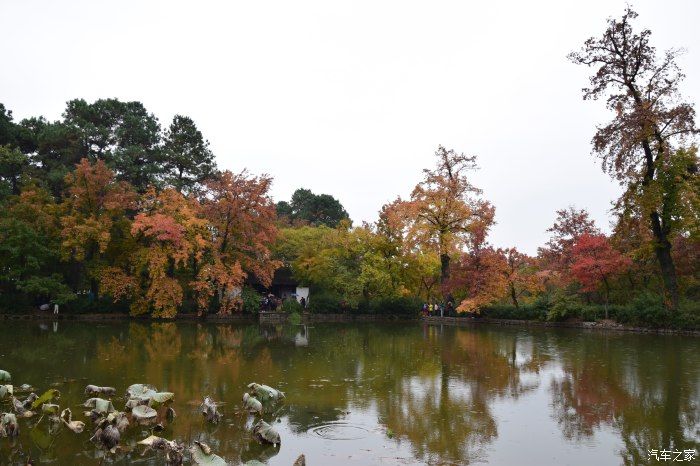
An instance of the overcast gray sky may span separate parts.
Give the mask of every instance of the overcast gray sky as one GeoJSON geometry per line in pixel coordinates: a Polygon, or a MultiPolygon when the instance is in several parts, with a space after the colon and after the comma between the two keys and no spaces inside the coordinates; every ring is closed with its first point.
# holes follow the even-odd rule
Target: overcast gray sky
{"type": "MultiPolygon", "coordinates": [[[[583,102],[580,93],[590,71],[567,62],[566,54],[605,29],[605,18],[622,14],[625,0],[549,1],[251,1],[72,1],[0,0],[1,58],[0,99],[19,119],[35,115],[58,119],[68,99],[81,97],[90,101],[109,97],[140,101],[166,125],[176,112],[191,116],[209,140],[221,168],[269,173],[275,177],[273,196],[285,200],[300,186],[339,197],[355,221],[374,221],[381,205],[400,195],[406,197],[420,177],[421,168],[433,165],[432,155],[438,144],[478,156],[481,169],[472,178],[496,207],[496,222],[489,240],[497,246],[516,246],[531,254],[545,241],[556,210],[570,204],[589,209],[600,226],[608,228],[610,203],[620,191],[590,154],[590,140],[596,125],[609,119],[602,102],[583,102]]],[[[637,23],[651,29],[656,48],[683,47],[688,50],[681,63],[688,77],[681,90],[692,103],[700,98],[700,2],[675,0],[632,1],[640,16],[637,23]]]]}

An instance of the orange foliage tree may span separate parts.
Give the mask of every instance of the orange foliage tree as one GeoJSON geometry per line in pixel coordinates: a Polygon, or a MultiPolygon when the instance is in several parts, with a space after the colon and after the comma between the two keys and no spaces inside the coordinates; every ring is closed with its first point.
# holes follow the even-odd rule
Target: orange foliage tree
{"type": "Polygon", "coordinates": [[[136,245],[125,264],[121,266],[111,265],[102,269],[100,283],[104,292],[112,296],[115,301],[127,299],[131,301],[131,314],[136,315],[151,311],[154,317],[170,318],[175,316],[182,303],[184,292],[191,265],[201,258],[206,250],[208,234],[206,221],[198,216],[199,206],[196,200],[188,199],[171,187],[157,194],[154,188],[150,188],[142,196],[139,203],[139,210],[129,231],[136,245]]]}
{"type": "Polygon", "coordinates": [[[438,162],[433,170],[425,169],[423,180],[414,188],[409,201],[396,200],[391,207],[399,212],[395,216],[404,220],[405,224],[404,231],[408,240],[419,248],[436,251],[440,259],[440,280],[443,285],[443,293],[447,292],[444,286],[449,279],[451,258],[466,248],[470,248],[483,243],[489,227],[493,224],[494,208],[486,201],[480,198],[481,191],[472,185],[465,173],[476,168],[476,157],[459,154],[440,145],[435,153],[438,162]]]}
{"type": "Polygon", "coordinates": [[[82,158],[73,172],[66,175],[67,195],[62,203],[61,230],[61,247],[62,255],[65,260],[71,260],[86,269],[91,279],[89,288],[97,295],[97,284],[101,274],[102,258],[115,234],[127,224],[126,211],[135,206],[136,195],[128,183],[116,181],[114,174],[101,159],[94,163],[82,158]]]}
{"type": "Polygon", "coordinates": [[[126,266],[105,268],[101,282],[104,290],[116,300],[130,299],[132,315],[150,312],[156,317],[171,318],[175,316],[187,295],[194,300],[200,314],[215,306],[221,314],[230,313],[240,301],[240,291],[247,276],[252,273],[263,285],[269,285],[279,262],[271,258],[270,246],[276,238],[275,207],[268,193],[272,178],[250,176],[245,172],[237,174],[226,171],[206,184],[207,189],[201,200],[186,196],[171,188],[158,192],[152,187],[141,197],[139,209],[130,231],[137,246],[126,266]]]}
{"type": "Polygon", "coordinates": [[[457,309],[460,312],[478,313],[482,307],[504,299],[509,299],[517,309],[523,297],[535,295],[543,288],[542,281],[538,275],[534,259],[520,252],[516,248],[496,249],[489,246],[480,245],[474,249],[464,254],[453,264],[451,277],[447,284],[448,288],[462,299],[457,309]]]}
{"type": "Polygon", "coordinates": [[[171,318],[175,316],[183,298],[183,288],[178,271],[187,276],[188,265],[201,259],[208,245],[209,233],[206,220],[198,216],[199,205],[196,200],[187,198],[174,189],[170,188],[158,193],[151,187],[144,195],[141,201],[141,211],[135,218],[132,228],[132,233],[139,242],[140,246],[134,257],[132,280],[136,279],[136,288],[142,292],[135,296],[131,306],[132,314],[139,314],[151,310],[155,317],[171,318]]]}
{"type": "Polygon", "coordinates": [[[194,285],[199,291],[199,303],[200,309],[207,307],[212,296],[218,301],[219,313],[225,314],[230,313],[239,299],[238,295],[246,277],[252,273],[265,287],[271,283],[274,271],[282,264],[271,258],[270,246],[274,243],[277,235],[275,206],[269,194],[272,180],[268,175],[252,176],[245,172],[235,174],[229,171],[225,171],[207,183],[207,194],[202,203],[203,214],[210,226],[211,246],[207,263],[200,268],[194,285]]]}
{"type": "Polygon", "coordinates": [[[491,247],[487,246],[477,248],[461,256],[452,267],[452,273],[446,287],[462,300],[456,309],[459,313],[479,313],[482,307],[498,300],[505,295],[508,285],[505,272],[506,268],[505,261],[502,253],[491,247]]]}
{"type": "Polygon", "coordinates": [[[537,269],[533,258],[519,251],[514,247],[503,250],[499,250],[504,260],[504,266],[502,272],[505,278],[508,296],[516,308],[519,308],[520,300],[523,296],[534,295],[543,289],[543,282],[537,274],[537,269]]]}

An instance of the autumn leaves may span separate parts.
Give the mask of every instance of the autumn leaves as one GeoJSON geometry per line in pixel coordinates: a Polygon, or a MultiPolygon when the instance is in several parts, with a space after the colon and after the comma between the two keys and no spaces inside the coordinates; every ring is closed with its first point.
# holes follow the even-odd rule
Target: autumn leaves
{"type": "Polygon", "coordinates": [[[128,302],[133,315],[149,313],[154,317],[171,318],[180,310],[185,296],[191,297],[200,312],[213,309],[221,313],[230,313],[237,303],[237,296],[248,271],[252,273],[263,283],[269,283],[278,263],[271,258],[269,247],[276,235],[274,206],[268,194],[270,179],[266,177],[254,177],[246,173],[234,174],[227,171],[207,183],[202,197],[186,196],[171,187],[158,191],[152,188],[139,195],[125,182],[116,181],[114,174],[102,161],[92,163],[84,158],[66,178],[68,195],[61,205],[62,214],[60,219],[63,257],[84,266],[99,292],[109,295],[115,300],[128,302]]]}

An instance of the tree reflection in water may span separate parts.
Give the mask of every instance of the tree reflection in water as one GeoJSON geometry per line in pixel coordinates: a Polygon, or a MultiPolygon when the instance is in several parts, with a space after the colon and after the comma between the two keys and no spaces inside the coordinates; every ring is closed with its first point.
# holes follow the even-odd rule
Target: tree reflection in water
{"type": "Polygon", "coordinates": [[[661,336],[651,339],[646,336],[632,335],[594,335],[589,338],[578,338],[574,341],[562,340],[558,348],[559,358],[565,375],[559,380],[551,382],[554,415],[567,438],[592,437],[597,429],[609,426],[618,432],[625,448],[620,454],[625,465],[645,464],[648,460],[648,451],[652,449],[700,450],[700,365],[698,361],[697,346],[681,337],[661,336]]]}
{"type": "MultiPolygon", "coordinates": [[[[648,448],[698,449],[700,410],[700,342],[693,338],[606,334],[477,326],[466,328],[394,324],[287,326],[267,326],[190,323],[62,324],[55,333],[24,323],[10,323],[18,344],[5,349],[1,364],[21,382],[43,388],[55,381],[61,382],[62,403],[73,405],[83,401],[84,382],[123,388],[132,383],[150,383],[175,394],[178,418],[163,431],[163,437],[204,441],[234,464],[253,459],[286,464],[287,456],[304,452],[311,459],[327,441],[313,434],[316,427],[352,424],[368,432],[366,439],[357,440],[356,450],[368,449],[371,463],[386,449],[394,455],[409,454],[416,463],[463,464],[489,460],[507,421],[522,427],[516,437],[527,442],[528,436],[546,436],[552,425],[564,436],[545,437],[562,449],[595,439],[598,432],[608,432],[616,437],[619,449],[610,452],[626,465],[645,463],[648,448]],[[252,381],[278,386],[288,395],[282,408],[265,414],[266,421],[275,423],[287,437],[281,450],[258,446],[250,436],[250,417],[238,409],[245,386],[252,381]],[[224,421],[215,427],[205,424],[196,408],[206,394],[223,402],[224,421]],[[545,397],[552,415],[534,426],[528,415],[537,397],[545,397]],[[506,404],[514,408],[505,414],[497,408],[506,404]],[[295,451],[285,453],[290,443],[295,451]]],[[[76,455],[90,455],[79,436],[42,437],[26,428],[18,444],[31,446],[37,457],[65,459],[76,455]]],[[[18,447],[0,440],[0,456],[5,457],[18,447]]],[[[126,435],[125,442],[139,440],[140,431],[126,435]]]]}

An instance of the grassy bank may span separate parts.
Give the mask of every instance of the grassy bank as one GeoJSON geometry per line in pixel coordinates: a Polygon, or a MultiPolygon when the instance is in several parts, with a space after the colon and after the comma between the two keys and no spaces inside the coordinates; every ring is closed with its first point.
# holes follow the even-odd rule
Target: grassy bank
{"type": "Polygon", "coordinates": [[[482,310],[481,315],[488,318],[499,319],[563,322],[569,321],[596,322],[606,318],[606,306],[608,319],[622,325],[650,328],[666,328],[692,330],[700,330],[700,303],[691,301],[682,302],[677,312],[672,312],[667,309],[659,297],[651,295],[642,295],[626,305],[614,304],[608,305],[583,303],[572,300],[551,300],[543,297],[529,304],[522,305],[517,308],[511,305],[495,305],[489,306],[482,310]]]}

